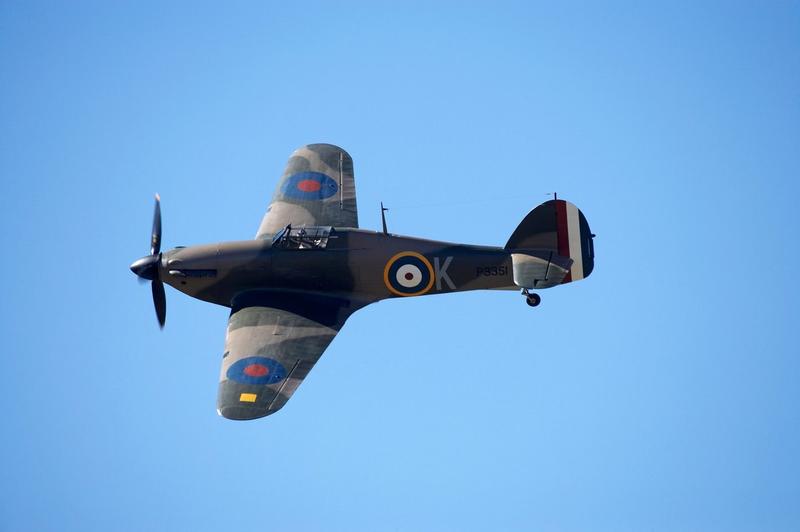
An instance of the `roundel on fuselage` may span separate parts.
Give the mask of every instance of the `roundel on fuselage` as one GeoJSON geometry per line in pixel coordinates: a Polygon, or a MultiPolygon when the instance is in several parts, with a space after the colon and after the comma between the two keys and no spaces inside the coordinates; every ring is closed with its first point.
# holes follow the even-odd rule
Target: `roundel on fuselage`
{"type": "Polygon", "coordinates": [[[422,255],[416,252],[406,251],[394,255],[387,263],[384,270],[384,281],[386,286],[391,293],[401,296],[411,296],[422,295],[430,290],[434,282],[434,272],[431,263],[422,255]]]}

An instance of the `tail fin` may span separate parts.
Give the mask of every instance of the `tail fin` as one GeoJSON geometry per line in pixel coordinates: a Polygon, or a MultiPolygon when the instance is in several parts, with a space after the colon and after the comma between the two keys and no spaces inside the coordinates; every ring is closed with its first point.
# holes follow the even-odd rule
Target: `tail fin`
{"type": "Polygon", "coordinates": [[[505,247],[512,255],[514,281],[519,286],[527,288],[545,288],[582,279],[590,275],[594,267],[593,235],[583,213],[574,205],[563,200],[550,200],[538,206],[525,217],[511,236],[505,247]]]}

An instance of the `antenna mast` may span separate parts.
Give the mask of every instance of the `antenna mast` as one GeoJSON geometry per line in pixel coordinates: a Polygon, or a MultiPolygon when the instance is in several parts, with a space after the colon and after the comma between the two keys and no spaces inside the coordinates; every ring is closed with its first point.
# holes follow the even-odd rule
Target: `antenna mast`
{"type": "Polygon", "coordinates": [[[383,203],[381,201],[381,212],[382,224],[383,234],[388,235],[386,220],[385,216],[385,212],[389,210],[389,209],[384,207],[383,203]]]}

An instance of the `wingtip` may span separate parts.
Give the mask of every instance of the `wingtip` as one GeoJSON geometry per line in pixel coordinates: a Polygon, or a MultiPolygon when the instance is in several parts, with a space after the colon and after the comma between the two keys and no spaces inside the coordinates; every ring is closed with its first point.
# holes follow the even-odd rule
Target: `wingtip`
{"type": "Polygon", "coordinates": [[[160,195],[157,193],[155,193],[155,200],[158,202],[160,202],[160,195]]]}

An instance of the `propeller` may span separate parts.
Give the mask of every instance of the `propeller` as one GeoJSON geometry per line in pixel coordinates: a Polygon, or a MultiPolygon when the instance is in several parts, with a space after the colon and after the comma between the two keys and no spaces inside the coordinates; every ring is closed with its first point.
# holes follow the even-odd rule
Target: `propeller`
{"type": "Polygon", "coordinates": [[[157,318],[160,328],[164,327],[166,316],[166,303],[165,290],[160,276],[161,250],[161,221],[160,198],[157,193],[155,196],[155,207],[151,239],[150,255],[140,258],[129,267],[140,279],[151,281],[152,295],[157,318]]]}

